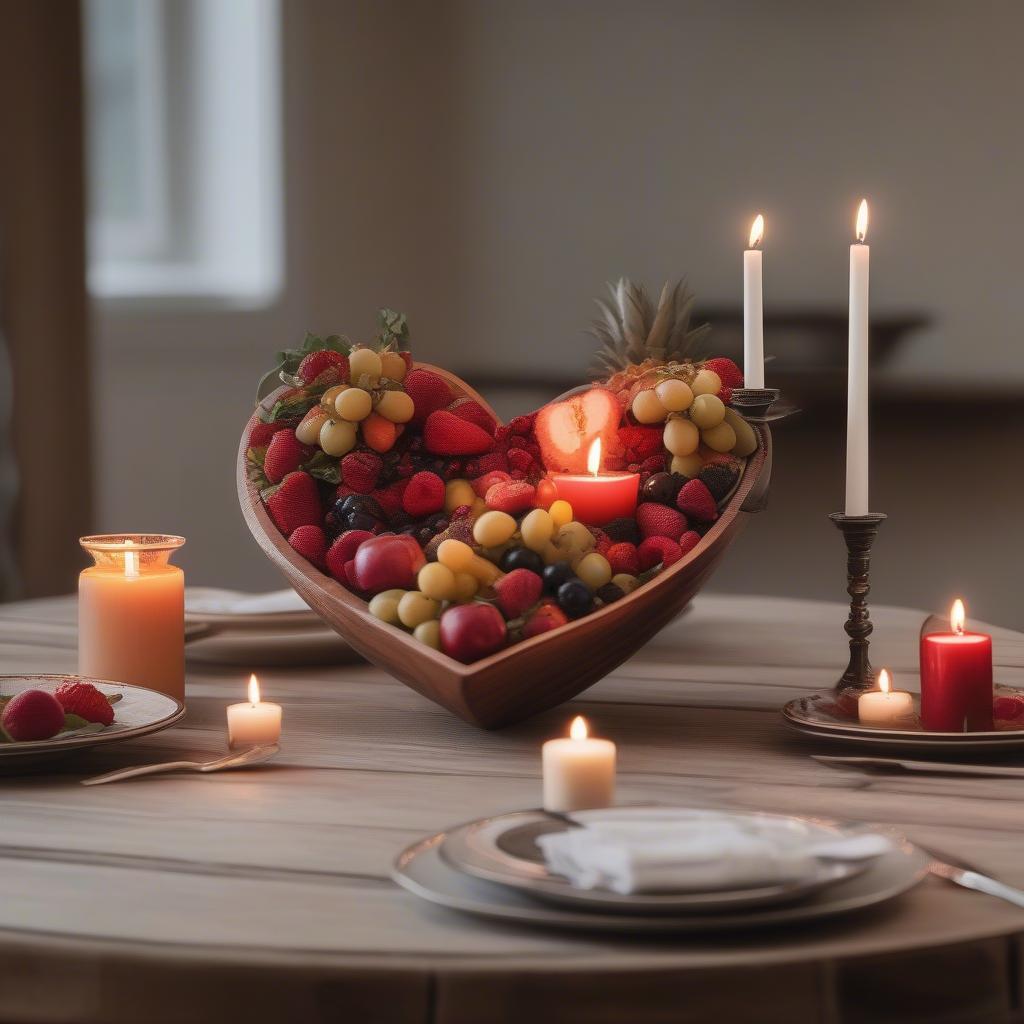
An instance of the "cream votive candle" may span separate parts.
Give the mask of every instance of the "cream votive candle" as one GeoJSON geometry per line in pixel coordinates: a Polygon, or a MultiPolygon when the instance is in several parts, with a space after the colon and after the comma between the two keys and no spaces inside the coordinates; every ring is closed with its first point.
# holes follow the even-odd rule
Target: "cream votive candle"
{"type": "Polygon", "coordinates": [[[262,701],[257,678],[254,674],[250,676],[248,692],[249,701],[228,706],[227,713],[228,742],[231,749],[270,745],[278,742],[281,731],[282,709],[278,704],[262,701]]]}
{"type": "Polygon", "coordinates": [[[184,538],[170,535],[120,534],[82,537],[80,543],[96,562],[79,574],[78,631],[79,673],[85,676],[134,684],[157,690],[180,701],[184,701],[184,576],[181,569],[169,563],[170,555],[184,544],[184,538]]]}
{"type": "Polygon", "coordinates": [[[913,699],[911,693],[904,691],[892,690],[890,676],[887,670],[882,669],[878,677],[879,690],[862,693],[858,701],[858,718],[861,725],[877,728],[906,728],[913,720],[913,699]]]}
{"type": "Polygon", "coordinates": [[[578,715],[571,724],[569,737],[550,740],[544,743],[542,749],[543,789],[543,808],[549,811],[562,812],[610,806],[614,800],[616,763],[616,745],[610,740],[588,737],[587,722],[578,715]]]}

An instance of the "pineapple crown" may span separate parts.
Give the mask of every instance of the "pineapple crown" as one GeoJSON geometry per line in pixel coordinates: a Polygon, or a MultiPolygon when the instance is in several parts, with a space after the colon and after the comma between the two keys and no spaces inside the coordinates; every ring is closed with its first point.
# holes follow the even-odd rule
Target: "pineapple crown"
{"type": "Polygon", "coordinates": [[[711,331],[707,322],[690,330],[690,321],[696,297],[684,280],[664,285],[656,309],[645,288],[621,277],[616,284],[608,283],[611,300],[595,299],[601,314],[590,331],[602,345],[596,358],[600,373],[613,373],[648,361],[663,362],[683,361],[697,343],[711,331]]]}

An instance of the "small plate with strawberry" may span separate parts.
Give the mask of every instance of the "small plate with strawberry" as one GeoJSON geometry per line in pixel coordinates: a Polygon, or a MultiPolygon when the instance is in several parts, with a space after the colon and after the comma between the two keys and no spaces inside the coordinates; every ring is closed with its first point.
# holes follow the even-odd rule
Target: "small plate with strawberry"
{"type": "Polygon", "coordinates": [[[104,743],[133,738],[167,728],[181,719],[185,711],[182,703],[164,694],[139,686],[72,675],[48,675],[0,675],[0,771],[16,771],[104,743]]]}

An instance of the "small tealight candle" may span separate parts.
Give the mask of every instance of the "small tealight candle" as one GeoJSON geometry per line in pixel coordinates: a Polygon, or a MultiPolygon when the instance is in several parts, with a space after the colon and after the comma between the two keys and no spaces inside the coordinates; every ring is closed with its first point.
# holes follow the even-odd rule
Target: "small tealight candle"
{"type": "Polygon", "coordinates": [[[595,438],[588,452],[587,474],[553,474],[551,478],[556,487],[559,498],[567,501],[572,507],[574,518],[587,525],[598,526],[608,523],[615,519],[634,516],[637,505],[640,479],[639,474],[626,472],[610,472],[601,470],[601,438],[595,438]]]}
{"type": "Polygon", "coordinates": [[[227,711],[228,741],[230,749],[270,745],[278,742],[281,730],[282,709],[280,705],[274,703],[261,701],[259,683],[254,673],[250,678],[248,691],[249,701],[228,706],[227,711]]]}
{"type": "Polygon", "coordinates": [[[878,678],[879,690],[862,693],[858,701],[858,716],[860,724],[877,728],[898,728],[907,726],[913,718],[913,699],[911,693],[904,691],[892,690],[889,671],[882,669],[878,678]]]}
{"type": "Polygon", "coordinates": [[[543,781],[543,805],[545,810],[559,812],[606,807],[613,803],[615,789],[616,745],[608,739],[588,738],[587,722],[578,715],[571,724],[569,738],[560,738],[545,742],[542,749],[543,781]]]}

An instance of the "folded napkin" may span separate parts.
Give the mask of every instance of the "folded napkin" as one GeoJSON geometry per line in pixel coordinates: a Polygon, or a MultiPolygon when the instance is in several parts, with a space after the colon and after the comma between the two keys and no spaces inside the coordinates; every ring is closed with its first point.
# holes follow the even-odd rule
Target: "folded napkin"
{"type": "Polygon", "coordinates": [[[294,612],[311,612],[307,604],[291,588],[267,593],[255,594],[223,589],[200,587],[187,588],[185,603],[187,613],[198,616],[206,614],[255,615],[294,612]]]}
{"type": "MultiPolygon", "coordinates": [[[[831,843],[832,851],[822,854],[821,836],[811,834],[797,822],[767,818],[743,818],[719,813],[678,809],[623,808],[600,811],[577,812],[569,816],[579,826],[537,838],[550,871],[565,876],[575,888],[609,890],[620,894],[698,891],[747,887],[796,881],[814,872],[819,855],[843,858],[839,843],[831,843]]],[[[872,857],[884,850],[875,843],[872,857]]]]}

